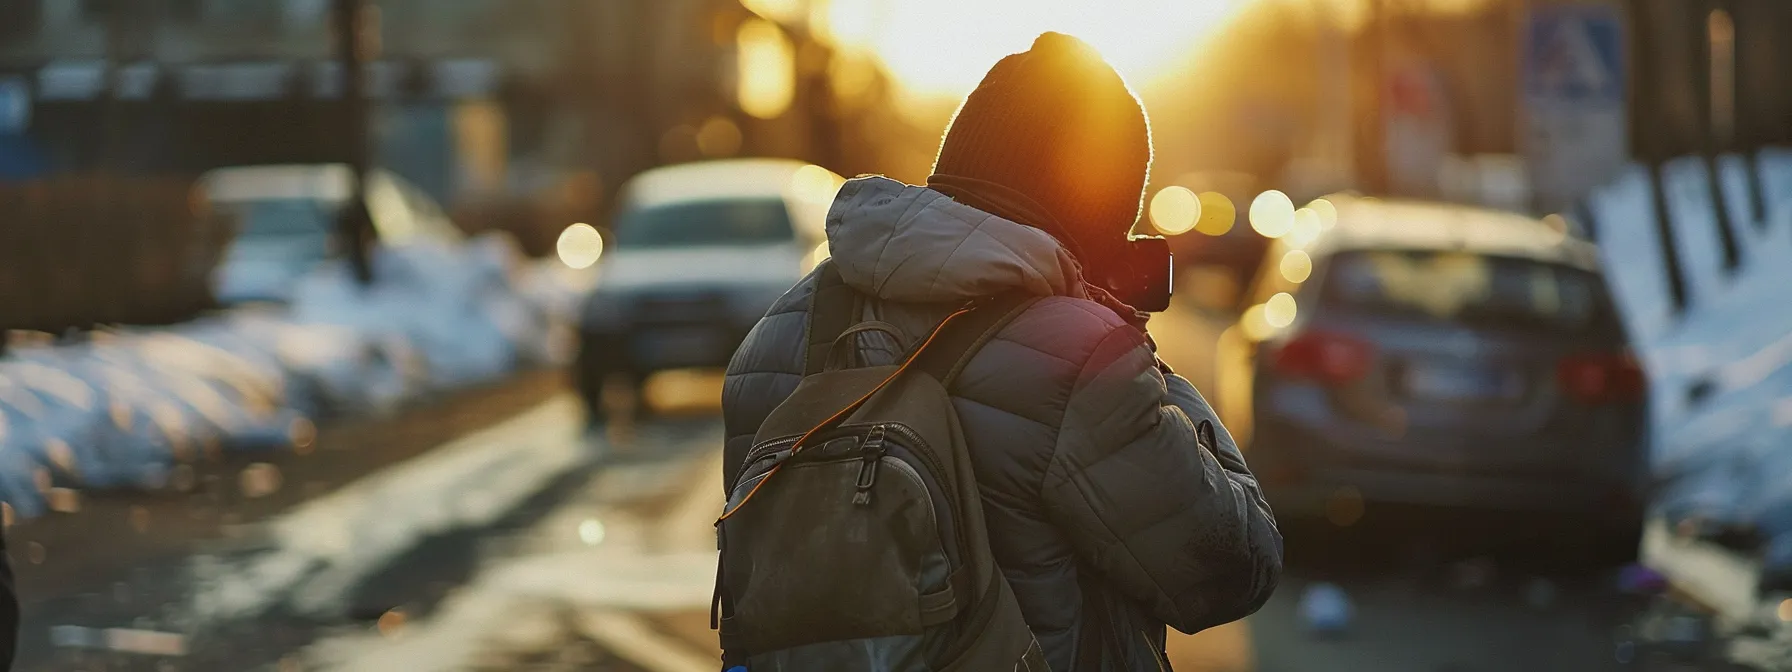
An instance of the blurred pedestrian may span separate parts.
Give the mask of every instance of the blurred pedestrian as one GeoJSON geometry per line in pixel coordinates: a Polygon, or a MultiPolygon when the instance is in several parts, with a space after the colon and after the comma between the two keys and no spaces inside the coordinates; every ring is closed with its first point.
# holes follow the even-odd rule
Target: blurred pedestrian
{"type": "MultiPolygon", "coordinates": [[[[1143,315],[1097,279],[1124,273],[1129,231],[1139,216],[1152,153],[1148,122],[1137,97],[1093,49],[1073,37],[1047,32],[1028,51],[1002,58],[961,104],[940,146],[933,174],[924,188],[874,176],[851,180],[841,189],[826,220],[831,260],[796,286],[756,325],[732,360],[725,383],[726,483],[733,487],[760,426],[804,378],[818,275],[832,272],[862,298],[851,321],[877,324],[853,337],[849,365],[876,366],[900,362],[959,305],[1016,292],[1038,296],[962,363],[949,391],[975,473],[992,552],[1046,663],[1057,672],[1167,669],[1165,625],[1190,633],[1242,618],[1264,605],[1280,578],[1283,539],[1233,439],[1195,388],[1156,358],[1143,315]]],[[[896,655],[881,640],[863,639],[836,649],[823,642],[750,659],[753,672],[802,669],[824,650],[828,670],[883,670],[896,655]]],[[[753,544],[729,534],[725,544],[753,544]]]]}
{"type": "Polygon", "coordinates": [[[8,556],[4,532],[0,530],[0,672],[12,669],[14,659],[20,618],[20,607],[15,586],[15,579],[8,556]]]}

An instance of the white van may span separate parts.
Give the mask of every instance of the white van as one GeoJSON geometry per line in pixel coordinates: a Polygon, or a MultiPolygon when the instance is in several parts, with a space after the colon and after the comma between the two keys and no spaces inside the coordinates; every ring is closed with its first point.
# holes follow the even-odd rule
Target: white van
{"type": "Polygon", "coordinates": [[[622,189],[597,284],[583,305],[580,322],[581,346],[573,374],[595,422],[603,419],[600,398],[604,382],[612,375],[626,375],[637,388],[654,372],[671,369],[724,367],[748,331],[772,304],[826,255],[824,221],[828,207],[844,179],[826,169],[794,160],[738,159],[667,166],[640,173],[622,189]]]}

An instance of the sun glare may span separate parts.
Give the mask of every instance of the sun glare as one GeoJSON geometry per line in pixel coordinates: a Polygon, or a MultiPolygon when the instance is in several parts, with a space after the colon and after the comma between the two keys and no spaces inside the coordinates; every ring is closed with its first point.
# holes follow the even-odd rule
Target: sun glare
{"type": "Polygon", "coordinates": [[[1054,30],[1072,34],[1090,43],[1136,87],[1143,86],[1182,59],[1246,4],[1244,0],[834,0],[826,14],[829,32],[849,45],[866,47],[878,55],[900,83],[916,94],[956,95],[972,89],[991,65],[1005,55],[1026,50],[1038,33],[1054,30]]]}

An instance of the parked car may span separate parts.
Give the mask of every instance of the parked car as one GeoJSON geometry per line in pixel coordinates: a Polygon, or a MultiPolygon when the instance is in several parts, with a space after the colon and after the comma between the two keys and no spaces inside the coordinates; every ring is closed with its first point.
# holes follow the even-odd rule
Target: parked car
{"type": "MultiPolygon", "coordinates": [[[[201,178],[202,189],[213,206],[236,215],[237,231],[213,277],[214,297],[222,304],[288,300],[294,282],[321,262],[343,252],[336,238],[338,215],[351,196],[351,171],[341,164],[237,166],[210,171],[201,178]]],[[[436,202],[418,188],[389,171],[374,169],[367,174],[366,197],[378,245],[399,246],[423,240],[451,242],[463,237],[436,202]]]]}
{"type": "Polygon", "coordinates": [[[1277,512],[1286,517],[1329,515],[1366,504],[1412,504],[1483,510],[1537,512],[1537,522],[1568,524],[1601,560],[1622,561],[1636,557],[1642,526],[1646,472],[1646,377],[1633,356],[1590,243],[1565,235],[1564,229],[1530,217],[1462,206],[1337,197],[1338,222],[1303,246],[1277,239],[1244,301],[1243,317],[1223,338],[1216,364],[1216,388],[1229,427],[1248,439],[1248,456],[1277,512]]]}
{"type": "Polygon", "coordinates": [[[626,376],[638,393],[649,375],[661,370],[724,367],[753,324],[825,254],[824,218],[842,178],[824,169],[793,160],[739,159],[666,166],[644,172],[622,187],[613,221],[613,243],[604,256],[597,283],[582,307],[580,350],[573,374],[594,422],[603,419],[602,387],[612,375],[626,376]]]}

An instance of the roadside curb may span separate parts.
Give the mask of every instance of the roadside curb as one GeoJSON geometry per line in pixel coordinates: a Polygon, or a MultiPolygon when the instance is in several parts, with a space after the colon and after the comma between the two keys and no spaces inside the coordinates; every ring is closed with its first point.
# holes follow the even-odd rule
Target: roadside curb
{"type": "Polygon", "coordinates": [[[1643,563],[1667,576],[1675,594],[1687,602],[1712,613],[1728,626],[1743,623],[1758,615],[1764,603],[1756,593],[1761,564],[1711,543],[1676,538],[1661,519],[1651,519],[1646,526],[1642,550],[1643,563]]]}
{"type": "Polygon", "coordinates": [[[1760,596],[1757,591],[1761,570],[1759,561],[1709,542],[1676,538],[1662,520],[1652,519],[1646,528],[1643,549],[1644,563],[1666,576],[1669,583],[1668,599],[1710,615],[1714,628],[1714,643],[1723,661],[1750,669],[1767,671],[1792,669],[1792,618],[1787,617],[1792,598],[1780,603],[1786,596],[1760,596]]]}

